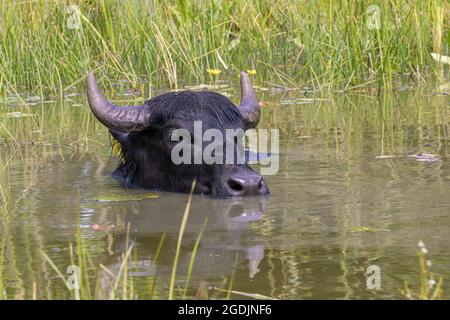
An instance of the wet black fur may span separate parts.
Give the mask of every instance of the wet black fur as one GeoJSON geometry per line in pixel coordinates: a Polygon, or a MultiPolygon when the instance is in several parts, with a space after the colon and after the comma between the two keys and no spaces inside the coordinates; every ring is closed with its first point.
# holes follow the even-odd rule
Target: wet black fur
{"type": "MultiPolygon", "coordinates": [[[[198,188],[197,193],[201,193],[208,188],[212,196],[216,192],[212,182],[222,175],[226,174],[232,168],[228,165],[174,165],[170,157],[170,144],[168,136],[172,128],[192,128],[195,120],[202,120],[203,130],[211,128],[219,129],[224,133],[226,128],[244,129],[244,121],[236,106],[225,96],[212,92],[202,92],[184,91],[164,94],[145,102],[145,105],[150,107],[153,113],[151,124],[149,129],[140,132],[126,133],[110,130],[111,134],[121,144],[121,158],[118,166],[113,175],[121,179],[125,187],[142,187],[150,189],[180,192],[189,192],[193,179],[197,180],[198,188]],[[205,188],[202,192],[201,186],[205,188]]],[[[251,170],[246,164],[232,167],[242,167],[251,170]]]]}

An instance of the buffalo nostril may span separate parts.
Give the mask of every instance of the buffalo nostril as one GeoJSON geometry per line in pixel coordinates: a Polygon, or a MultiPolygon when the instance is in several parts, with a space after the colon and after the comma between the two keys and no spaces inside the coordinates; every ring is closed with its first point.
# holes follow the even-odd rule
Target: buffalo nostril
{"type": "Polygon", "coordinates": [[[234,191],[238,191],[239,192],[244,190],[244,186],[242,182],[236,179],[229,179],[227,182],[229,187],[234,191]]]}
{"type": "Polygon", "coordinates": [[[237,196],[246,196],[266,194],[267,192],[264,180],[260,177],[253,175],[244,175],[241,177],[230,177],[226,182],[227,187],[229,191],[232,195],[237,196]]]}
{"type": "Polygon", "coordinates": [[[258,183],[258,189],[261,190],[264,186],[264,180],[261,178],[258,183]]]}

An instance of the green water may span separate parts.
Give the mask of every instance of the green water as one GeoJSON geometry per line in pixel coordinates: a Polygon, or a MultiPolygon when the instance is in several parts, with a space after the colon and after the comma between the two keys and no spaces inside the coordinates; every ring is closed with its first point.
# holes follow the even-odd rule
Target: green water
{"type": "MultiPolygon", "coordinates": [[[[337,94],[317,97],[311,94],[271,91],[260,95],[268,106],[263,109],[262,128],[278,128],[280,132],[280,169],[277,175],[265,177],[273,195],[266,198],[219,200],[194,196],[181,248],[175,285],[175,297],[183,297],[192,251],[207,217],[186,292],[187,297],[226,298],[227,294],[214,288],[259,294],[284,299],[310,299],[402,298],[400,291],[406,280],[416,293],[419,289],[418,240],[425,242],[433,273],[444,277],[444,297],[449,297],[450,255],[448,249],[450,241],[450,165],[449,158],[450,112],[448,96],[429,94],[433,91],[402,88],[390,94],[337,94]],[[366,269],[371,265],[378,265],[381,271],[381,289],[367,289],[366,269]],[[435,154],[434,161],[423,162],[408,156],[424,152],[435,154]],[[395,157],[377,158],[382,155],[395,157]]],[[[127,275],[135,299],[167,298],[180,225],[189,195],[159,192],[156,199],[105,202],[97,200],[106,195],[143,195],[145,190],[125,190],[110,175],[117,163],[117,157],[112,153],[107,132],[91,115],[83,96],[73,96],[61,101],[42,103],[39,99],[27,108],[19,107],[12,101],[1,107],[3,113],[19,111],[34,117],[9,116],[1,118],[0,175],[2,217],[0,221],[0,271],[3,295],[9,298],[74,298],[74,292],[68,289],[41,252],[45,252],[65,277],[68,265],[85,265],[82,282],[90,288],[90,298],[106,298],[120,272],[122,258],[129,245],[133,245],[127,275]],[[75,250],[74,263],[70,257],[70,244],[75,250]]],[[[243,295],[231,294],[232,299],[243,295]]]]}

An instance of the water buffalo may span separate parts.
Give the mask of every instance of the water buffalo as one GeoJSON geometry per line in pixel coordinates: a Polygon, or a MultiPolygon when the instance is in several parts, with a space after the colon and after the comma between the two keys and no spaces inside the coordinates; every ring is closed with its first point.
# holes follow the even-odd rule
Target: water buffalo
{"type": "Polygon", "coordinates": [[[141,106],[124,107],[115,105],[106,99],[97,86],[95,76],[91,71],[87,79],[87,97],[92,111],[98,120],[109,129],[110,133],[121,144],[122,156],[114,175],[122,181],[125,187],[140,187],[150,189],[185,193],[190,191],[193,180],[196,180],[195,193],[220,197],[235,197],[264,195],[269,194],[269,190],[261,175],[252,170],[247,163],[201,164],[174,163],[171,157],[171,152],[175,145],[171,134],[177,129],[183,129],[193,133],[194,122],[201,121],[203,130],[216,129],[225,134],[226,129],[243,130],[256,127],[260,118],[260,107],[248,75],[241,71],[241,102],[238,108],[226,97],[218,93],[206,91],[202,92],[190,91],[172,92],[160,95],[144,102],[141,106]]]}

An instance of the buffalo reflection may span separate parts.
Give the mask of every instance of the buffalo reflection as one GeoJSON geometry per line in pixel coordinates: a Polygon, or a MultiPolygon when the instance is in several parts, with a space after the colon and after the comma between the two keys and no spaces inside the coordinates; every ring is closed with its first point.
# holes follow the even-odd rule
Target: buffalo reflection
{"type": "MultiPolygon", "coordinates": [[[[261,219],[267,204],[267,198],[260,197],[241,199],[213,200],[203,197],[194,197],[183,237],[177,268],[176,286],[183,287],[189,272],[190,261],[199,235],[204,228],[195,256],[195,262],[190,274],[189,288],[194,289],[208,284],[208,286],[217,286],[232,274],[233,270],[246,260],[248,261],[249,278],[253,278],[259,271],[259,265],[264,257],[264,238],[248,225],[261,219]]],[[[107,233],[107,256],[103,264],[107,267],[101,272],[100,281],[104,292],[110,292],[120,270],[123,259],[129,247],[133,246],[132,257],[127,265],[127,276],[137,283],[146,276],[154,280],[159,292],[167,289],[172,271],[175,254],[183,212],[187,201],[180,202],[180,195],[164,194],[160,199],[140,202],[138,206],[131,209],[127,207],[123,213],[115,214],[116,223],[113,231],[107,233]]]]}

